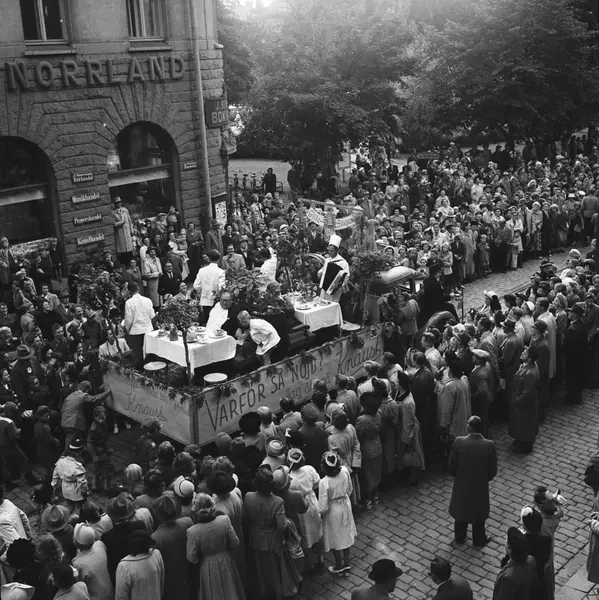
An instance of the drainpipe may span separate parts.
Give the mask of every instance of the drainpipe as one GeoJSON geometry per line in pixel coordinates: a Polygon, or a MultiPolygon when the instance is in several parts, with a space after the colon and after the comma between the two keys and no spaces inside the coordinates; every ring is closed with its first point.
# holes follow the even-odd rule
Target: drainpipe
{"type": "Polygon", "coordinates": [[[199,115],[199,124],[201,143],[202,164],[205,200],[205,203],[200,205],[200,213],[202,217],[203,226],[204,233],[212,228],[212,205],[208,150],[207,141],[207,132],[205,116],[200,54],[200,50],[198,38],[196,0],[189,0],[189,5],[191,24],[191,35],[193,47],[194,70],[195,76],[195,90],[194,97],[196,105],[197,114],[199,115]]]}

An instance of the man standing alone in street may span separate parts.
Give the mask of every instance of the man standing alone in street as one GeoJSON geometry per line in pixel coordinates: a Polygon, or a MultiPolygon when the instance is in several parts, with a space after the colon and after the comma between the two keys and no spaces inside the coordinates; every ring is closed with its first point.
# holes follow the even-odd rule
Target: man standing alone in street
{"type": "Polygon", "coordinates": [[[472,531],[473,545],[478,548],[483,547],[492,539],[485,534],[485,522],[490,513],[489,482],[497,475],[497,458],[495,445],[493,441],[485,439],[482,434],[484,425],[482,419],[474,414],[468,421],[468,435],[457,437],[453,444],[449,460],[449,472],[455,477],[449,511],[450,515],[455,519],[454,532],[456,545],[463,545],[466,541],[468,524],[472,523],[472,531]]]}

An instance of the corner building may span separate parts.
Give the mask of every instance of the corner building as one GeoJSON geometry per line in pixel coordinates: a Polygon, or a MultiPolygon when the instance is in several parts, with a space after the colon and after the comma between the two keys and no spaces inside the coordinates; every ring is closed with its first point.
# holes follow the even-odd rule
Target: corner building
{"type": "Polygon", "coordinates": [[[112,201],[118,195],[134,220],[152,218],[174,206],[180,214],[181,226],[191,220],[204,229],[217,201],[224,200],[226,189],[222,126],[228,124],[223,75],[222,49],[216,42],[216,0],[4,0],[0,2],[0,235],[8,238],[16,256],[26,256],[47,238],[58,238],[66,267],[84,262],[101,247],[115,253],[112,201]],[[209,174],[204,173],[203,151],[208,150],[209,174]],[[209,175],[211,198],[206,198],[204,176],[209,175]],[[201,78],[204,104],[199,103],[198,71],[201,78]],[[204,143],[201,108],[207,111],[204,143]],[[198,46],[192,43],[194,14],[198,46]],[[199,49],[200,69],[196,71],[195,48],[199,49]]]}

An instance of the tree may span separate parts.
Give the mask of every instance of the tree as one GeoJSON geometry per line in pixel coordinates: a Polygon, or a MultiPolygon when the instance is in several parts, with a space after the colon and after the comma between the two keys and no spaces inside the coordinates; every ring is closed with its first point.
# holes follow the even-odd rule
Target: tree
{"type": "Polygon", "coordinates": [[[356,143],[372,136],[384,137],[397,131],[397,113],[400,106],[399,89],[400,76],[409,72],[415,60],[406,53],[411,37],[411,31],[392,18],[395,3],[388,0],[372,0],[365,5],[354,0],[323,2],[319,0],[299,0],[291,4],[281,22],[259,35],[260,74],[249,97],[250,112],[246,117],[246,129],[238,143],[245,151],[266,153],[288,161],[299,174],[304,188],[311,186],[318,172],[330,175],[333,165],[339,161],[346,142],[356,143]]]}
{"type": "Polygon", "coordinates": [[[419,73],[409,84],[413,96],[426,88],[431,112],[424,121],[436,121],[446,132],[463,126],[475,132],[499,133],[509,141],[531,138],[537,140],[547,137],[558,139],[580,127],[586,126],[590,116],[596,113],[598,84],[597,67],[589,61],[594,52],[596,41],[594,32],[589,32],[587,24],[579,21],[567,0],[481,0],[471,6],[467,14],[461,13],[459,21],[446,21],[440,30],[431,26],[423,26],[425,42],[422,62],[419,73]]]}
{"type": "Polygon", "coordinates": [[[235,11],[238,4],[237,0],[217,0],[217,9],[218,39],[224,47],[223,53],[224,63],[224,77],[228,101],[233,104],[241,104],[249,92],[255,79],[256,62],[252,51],[246,42],[249,35],[249,24],[238,17],[235,11]]]}

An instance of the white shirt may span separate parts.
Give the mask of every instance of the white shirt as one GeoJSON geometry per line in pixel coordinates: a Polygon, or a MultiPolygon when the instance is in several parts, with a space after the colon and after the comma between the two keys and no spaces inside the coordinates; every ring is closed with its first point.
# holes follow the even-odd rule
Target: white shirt
{"type": "Polygon", "coordinates": [[[265,260],[263,264],[260,268],[260,273],[265,276],[268,281],[266,282],[275,282],[276,278],[277,260],[275,256],[271,256],[271,258],[265,260]]]}
{"type": "Polygon", "coordinates": [[[200,269],[194,282],[194,288],[199,297],[199,302],[201,306],[214,306],[217,294],[224,285],[225,281],[225,271],[219,267],[216,263],[212,263],[200,269]]]}
{"type": "Polygon", "coordinates": [[[125,302],[125,317],[124,322],[125,330],[131,335],[138,335],[151,332],[154,328],[152,324],[152,320],[155,315],[152,300],[137,293],[125,302]]]}
{"type": "Polygon", "coordinates": [[[31,532],[28,519],[24,512],[9,500],[5,498],[0,506],[0,545],[9,545],[16,540],[22,538],[31,539],[31,532]]]}
{"type": "Polygon", "coordinates": [[[228,309],[224,309],[219,302],[214,305],[209,314],[208,323],[207,321],[206,328],[209,330],[213,330],[220,329],[225,322],[228,318],[228,309]]]}
{"type": "Polygon", "coordinates": [[[131,351],[125,339],[118,339],[111,343],[107,341],[99,346],[99,357],[113,357],[119,355],[120,352],[126,352],[131,351]]]}
{"type": "Polygon", "coordinates": [[[257,345],[256,354],[261,356],[277,345],[280,340],[280,337],[273,326],[268,322],[262,319],[251,319],[249,329],[251,338],[257,345]]]}

